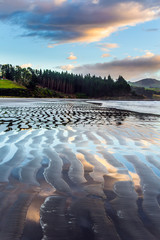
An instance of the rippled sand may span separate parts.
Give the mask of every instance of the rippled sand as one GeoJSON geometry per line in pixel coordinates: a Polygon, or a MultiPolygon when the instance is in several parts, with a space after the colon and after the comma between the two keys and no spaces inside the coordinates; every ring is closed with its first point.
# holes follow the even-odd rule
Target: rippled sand
{"type": "Polygon", "coordinates": [[[108,240],[156,240],[160,239],[160,139],[160,118],[156,116],[110,109],[80,101],[38,101],[33,102],[22,100],[23,103],[11,101],[10,104],[1,104],[0,111],[0,210],[1,217],[0,224],[0,240],[40,240],[108,240]]]}

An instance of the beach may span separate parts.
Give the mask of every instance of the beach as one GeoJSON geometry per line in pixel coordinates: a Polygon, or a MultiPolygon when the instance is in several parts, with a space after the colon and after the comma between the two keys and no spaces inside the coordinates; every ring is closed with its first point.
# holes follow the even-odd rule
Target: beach
{"type": "Polygon", "coordinates": [[[48,99],[4,99],[0,98],[0,198],[1,202],[0,209],[1,218],[0,223],[0,239],[5,240],[41,240],[107,240],[158,240],[160,235],[160,123],[159,102],[130,102],[130,106],[124,102],[112,101],[112,105],[107,101],[94,101],[82,100],[48,99]]]}

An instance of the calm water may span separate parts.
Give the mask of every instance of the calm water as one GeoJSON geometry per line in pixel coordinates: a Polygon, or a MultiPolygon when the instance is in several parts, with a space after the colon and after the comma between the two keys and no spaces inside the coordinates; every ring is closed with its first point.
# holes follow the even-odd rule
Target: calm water
{"type": "Polygon", "coordinates": [[[7,240],[21,239],[26,240],[52,239],[61,240],[67,239],[72,240],[90,239],[103,240],[128,240],[132,239],[149,240],[159,239],[160,233],[160,125],[160,102],[147,102],[99,101],[100,105],[93,104],[87,101],[48,99],[0,99],[0,198],[1,202],[0,211],[1,215],[0,226],[0,239],[7,240]]]}
{"type": "Polygon", "coordinates": [[[134,112],[158,115],[160,115],[160,101],[114,101],[108,100],[110,101],[88,101],[90,102],[101,103],[103,107],[119,109],[123,110],[134,111],[134,112]]]}

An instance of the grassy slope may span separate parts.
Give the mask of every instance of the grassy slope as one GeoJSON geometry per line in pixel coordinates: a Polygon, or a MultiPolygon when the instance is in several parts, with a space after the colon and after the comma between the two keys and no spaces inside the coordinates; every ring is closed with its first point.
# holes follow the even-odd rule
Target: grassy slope
{"type": "Polygon", "coordinates": [[[65,95],[51,90],[45,88],[41,88],[37,87],[36,88],[32,90],[20,85],[19,84],[9,80],[5,79],[0,79],[0,97],[54,97],[61,98],[65,97],[65,95]]]}
{"type": "Polygon", "coordinates": [[[25,87],[23,86],[21,86],[16,83],[15,83],[12,81],[4,79],[1,79],[0,82],[0,88],[3,89],[1,88],[6,89],[10,89],[15,88],[13,89],[17,88],[21,89],[25,89],[25,87]]]}

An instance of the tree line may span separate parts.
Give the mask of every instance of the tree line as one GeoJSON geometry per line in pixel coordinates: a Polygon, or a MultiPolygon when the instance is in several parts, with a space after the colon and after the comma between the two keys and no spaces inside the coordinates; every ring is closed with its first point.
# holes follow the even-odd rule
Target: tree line
{"type": "Polygon", "coordinates": [[[121,75],[115,82],[110,75],[106,78],[107,77],[101,78],[103,77],[92,76],[89,74],[84,76],[81,74],[76,74],[65,72],[59,72],[48,70],[49,69],[43,70],[39,70],[30,68],[30,67],[26,68],[22,68],[19,66],[14,67],[10,64],[2,65],[2,70],[1,68],[3,78],[5,78],[16,82],[28,88],[29,89],[33,89],[37,87],[37,86],[61,92],[67,94],[80,94],[85,95],[88,97],[111,97],[127,95],[131,92],[130,86],[125,79],[121,75]]]}

